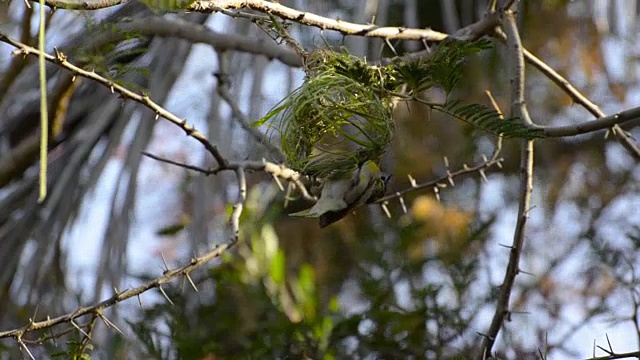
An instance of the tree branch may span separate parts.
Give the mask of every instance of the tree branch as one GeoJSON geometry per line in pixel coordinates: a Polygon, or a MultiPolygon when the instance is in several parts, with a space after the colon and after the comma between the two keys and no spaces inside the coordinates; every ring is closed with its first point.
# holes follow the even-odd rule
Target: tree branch
{"type": "MultiPolygon", "coordinates": [[[[130,0],[46,0],[45,3],[48,6],[54,9],[77,10],[95,10],[102,9],[119,5],[123,4],[128,2],[130,0]]],[[[29,0],[33,2],[37,2],[39,0],[29,0]]]]}
{"type": "Polygon", "coordinates": [[[408,193],[422,189],[433,187],[442,184],[451,183],[453,179],[459,177],[477,172],[483,174],[486,170],[495,166],[500,167],[503,159],[497,156],[490,159],[487,159],[483,162],[470,167],[465,165],[463,168],[453,172],[449,172],[444,176],[437,179],[421,183],[412,184],[411,187],[380,198],[374,203],[385,203],[391,200],[399,198],[407,194],[408,193]]]}
{"type": "MultiPolygon", "coordinates": [[[[521,154],[520,198],[519,207],[513,242],[510,251],[509,260],[503,281],[501,285],[495,312],[488,331],[484,333],[479,350],[474,359],[479,360],[485,359],[490,355],[497,336],[509,312],[509,303],[516,276],[519,272],[519,262],[524,242],[525,226],[527,222],[533,188],[533,155],[534,151],[533,140],[523,140],[521,154]]],[[[512,57],[511,64],[512,90],[512,115],[520,117],[525,124],[532,124],[525,102],[524,91],[525,80],[523,50],[518,31],[514,13],[510,11],[506,11],[503,16],[503,26],[509,34],[509,49],[512,57]]]]}
{"type": "Polygon", "coordinates": [[[308,12],[301,11],[287,7],[276,2],[269,2],[261,0],[210,0],[208,1],[197,1],[191,4],[188,9],[194,11],[207,13],[230,9],[237,9],[246,8],[265,13],[271,14],[286,20],[297,22],[301,24],[326,30],[332,30],[340,32],[345,35],[372,37],[388,39],[442,41],[450,35],[429,29],[415,29],[399,27],[385,27],[371,24],[369,25],[358,24],[346,21],[331,19],[308,12]]]}
{"type": "Polygon", "coordinates": [[[124,39],[132,32],[144,35],[154,35],[164,37],[173,37],[183,39],[195,43],[200,43],[209,44],[219,51],[229,50],[243,52],[253,54],[263,55],[270,59],[276,59],[286,65],[294,67],[302,67],[302,59],[292,50],[280,47],[266,41],[250,39],[244,36],[232,34],[221,34],[209,29],[204,26],[184,21],[178,21],[156,16],[152,16],[139,21],[120,23],[114,26],[117,34],[121,34],[124,39]]]}
{"type": "MultiPolygon", "coordinates": [[[[553,82],[568,95],[570,96],[573,101],[582,106],[594,116],[601,119],[586,123],[571,126],[555,127],[537,127],[544,129],[545,134],[549,137],[556,137],[571,136],[601,130],[610,127],[615,137],[636,159],[640,160],[640,149],[628,133],[618,125],[622,123],[638,119],[640,117],[635,109],[626,110],[616,114],[606,117],[599,107],[581,93],[565,78],[543,61],[530,52],[525,48],[523,48],[523,54],[526,61],[541,72],[553,82]]],[[[507,36],[503,33],[498,31],[494,34],[499,40],[506,41],[507,36]]]]}
{"type": "MultiPolygon", "coordinates": [[[[225,168],[208,169],[188,164],[181,163],[146,152],[142,152],[142,154],[152,159],[208,175],[214,175],[223,171],[235,171],[241,168],[246,170],[257,171],[262,171],[269,174],[275,179],[281,179],[293,183],[300,192],[302,197],[310,202],[316,200],[308,191],[302,181],[302,175],[294,170],[289,168],[284,165],[271,162],[265,160],[261,161],[232,161],[228,162],[225,168]]],[[[282,186],[280,190],[284,190],[282,186]]]]}
{"type": "MultiPolygon", "coordinates": [[[[220,167],[224,167],[228,161],[221,154],[215,145],[208,141],[205,135],[197,130],[184,119],[182,119],[168,111],[145,95],[138,94],[112,81],[107,79],[96,73],[87,71],[67,61],[67,56],[56,50],[56,56],[44,53],[45,60],[58,65],[70,71],[75,75],[84,77],[95,81],[110,89],[114,93],[116,92],[124,97],[144,105],[154,111],[157,116],[161,116],[178,126],[189,136],[195,139],[202,144],[215,159],[220,167]]],[[[25,55],[39,55],[39,50],[22,43],[0,32],[0,41],[10,44],[19,49],[14,51],[14,55],[24,54],[25,55]]]]}
{"type": "Polygon", "coordinates": [[[613,353],[605,356],[593,357],[586,360],[604,360],[625,359],[629,359],[633,358],[637,359],[640,355],[640,351],[632,351],[634,352],[620,353],[613,353]]]}
{"type": "Polygon", "coordinates": [[[73,312],[55,318],[42,321],[32,321],[24,327],[0,332],[0,338],[7,338],[12,337],[20,340],[24,335],[33,331],[51,327],[65,323],[69,323],[80,317],[90,314],[98,314],[103,310],[125,300],[143,293],[154,288],[158,288],[162,285],[167,283],[176,277],[187,274],[203,265],[213,259],[217,258],[230,248],[235,245],[236,239],[235,234],[231,241],[217,246],[207,253],[202,256],[191,259],[189,264],[170,270],[165,271],[163,275],[145,284],[135,288],[121,292],[118,292],[111,297],[101,302],[94,305],[77,309],[73,312]]]}
{"type": "MultiPolygon", "coordinates": [[[[537,125],[533,125],[532,128],[537,129],[542,129],[545,137],[563,137],[574,136],[612,128],[620,130],[614,130],[615,133],[624,132],[618,125],[633,121],[640,119],[640,107],[630,109],[625,110],[609,116],[604,116],[594,120],[572,125],[553,127],[549,127],[537,125]]],[[[633,149],[632,154],[636,155],[633,149]]]]}
{"type": "MultiPolygon", "coordinates": [[[[383,27],[375,25],[358,24],[324,17],[290,8],[277,3],[260,0],[211,0],[207,1],[197,1],[190,6],[191,10],[202,12],[213,12],[222,10],[246,8],[274,15],[286,20],[297,22],[304,25],[316,27],[325,30],[332,30],[348,35],[383,38],[390,40],[415,40],[442,41],[446,39],[470,40],[492,32],[498,24],[501,12],[493,12],[485,15],[485,18],[462,29],[451,35],[427,29],[411,29],[399,27],[383,27]]],[[[640,109],[631,109],[606,117],[599,108],[576,90],[570,83],[551,68],[524,48],[522,52],[526,60],[541,71],[570,95],[574,101],[584,106],[593,114],[601,119],[575,125],[556,127],[549,127],[532,124],[527,124],[536,129],[542,129],[545,137],[565,137],[589,133],[613,127],[614,134],[632,154],[640,158],[640,151],[628,134],[617,125],[640,118],[640,109]]],[[[408,60],[422,57],[425,52],[418,52],[407,55],[408,60]]],[[[512,5],[513,1],[504,4],[503,9],[507,9],[512,5]]],[[[497,36],[505,41],[507,36],[497,36]]],[[[382,60],[383,65],[391,60],[382,60]]]]}

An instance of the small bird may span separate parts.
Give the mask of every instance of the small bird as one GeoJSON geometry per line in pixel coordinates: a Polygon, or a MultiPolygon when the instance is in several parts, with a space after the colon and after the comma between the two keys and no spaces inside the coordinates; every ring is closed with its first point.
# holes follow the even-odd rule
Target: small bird
{"type": "Polygon", "coordinates": [[[382,173],[379,167],[374,161],[368,160],[357,169],[352,172],[350,176],[344,176],[332,178],[328,178],[324,183],[319,199],[311,208],[298,212],[289,215],[294,216],[319,218],[319,226],[323,228],[341,219],[354,209],[366,203],[372,202],[383,196],[390,176],[382,173]]]}

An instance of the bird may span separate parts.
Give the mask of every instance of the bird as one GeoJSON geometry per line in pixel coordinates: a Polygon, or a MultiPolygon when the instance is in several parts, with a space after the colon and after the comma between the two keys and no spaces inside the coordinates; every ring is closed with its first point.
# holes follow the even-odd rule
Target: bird
{"type": "Polygon", "coordinates": [[[373,160],[367,160],[359,167],[350,173],[344,174],[327,178],[324,182],[319,199],[311,208],[298,212],[289,215],[292,216],[318,218],[320,227],[323,228],[343,218],[351,211],[358,207],[376,200],[384,195],[386,189],[386,185],[390,177],[389,175],[382,173],[378,165],[373,160]]]}

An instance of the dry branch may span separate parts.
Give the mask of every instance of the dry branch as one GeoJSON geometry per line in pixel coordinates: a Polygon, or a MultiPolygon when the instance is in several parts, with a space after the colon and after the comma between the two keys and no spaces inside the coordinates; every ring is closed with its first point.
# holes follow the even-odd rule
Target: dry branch
{"type": "MultiPolygon", "coordinates": [[[[509,307],[511,294],[515,282],[515,278],[520,271],[519,266],[520,257],[523,249],[525,234],[525,227],[531,205],[531,196],[533,189],[533,164],[534,140],[522,140],[521,159],[520,192],[519,206],[516,225],[510,250],[509,260],[502,284],[501,284],[495,311],[488,331],[483,334],[479,349],[475,356],[475,360],[482,360],[490,356],[494,344],[501,328],[510,311],[509,307]]],[[[509,34],[509,48],[511,56],[511,75],[512,115],[520,118],[526,124],[532,124],[526,105],[524,91],[525,87],[523,49],[518,32],[515,16],[512,11],[505,11],[503,25],[509,34]]]]}

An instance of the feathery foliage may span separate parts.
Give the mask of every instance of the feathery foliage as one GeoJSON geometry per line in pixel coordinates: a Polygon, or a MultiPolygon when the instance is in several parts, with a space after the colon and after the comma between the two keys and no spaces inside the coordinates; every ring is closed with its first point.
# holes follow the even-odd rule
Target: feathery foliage
{"type": "Polygon", "coordinates": [[[434,105],[433,108],[476,127],[496,135],[500,135],[506,137],[514,137],[527,139],[540,138],[544,137],[542,130],[529,127],[518,118],[503,119],[496,110],[480,104],[465,104],[459,101],[451,100],[442,105],[434,105]]]}
{"type": "Polygon", "coordinates": [[[459,82],[463,74],[461,68],[469,56],[492,47],[489,40],[481,39],[476,41],[470,42],[452,41],[444,42],[435,47],[429,56],[410,61],[399,59],[394,62],[393,68],[399,81],[407,85],[410,93],[416,94],[435,86],[440,86],[449,94],[459,82]]]}

